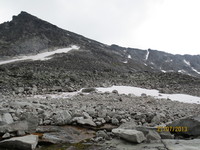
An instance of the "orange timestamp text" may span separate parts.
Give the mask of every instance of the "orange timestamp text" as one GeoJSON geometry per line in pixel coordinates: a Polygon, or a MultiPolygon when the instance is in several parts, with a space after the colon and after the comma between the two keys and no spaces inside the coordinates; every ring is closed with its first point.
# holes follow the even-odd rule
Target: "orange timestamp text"
{"type": "Polygon", "coordinates": [[[187,132],[188,131],[188,127],[180,126],[169,126],[161,127],[163,126],[158,126],[157,129],[158,132],[187,132]]]}

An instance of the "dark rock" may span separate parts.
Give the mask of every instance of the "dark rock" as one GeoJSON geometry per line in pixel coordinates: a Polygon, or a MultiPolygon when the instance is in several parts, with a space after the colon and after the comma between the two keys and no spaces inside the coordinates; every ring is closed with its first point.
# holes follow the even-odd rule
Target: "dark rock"
{"type": "Polygon", "coordinates": [[[180,119],[174,121],[170,124],[166,125],[168,126],[171,127],[169,126],[176,128],[177,130],[177,132],[173,132],[176,134],[183,135],[196,136],[200,136],[200,115],[195,115],[197,116],[192,116],[180,119]],[[180,131],[182,131],[182,127],[183,128],[183,132],[180,132],[178,130],[178,127],[180,127],[180,131]],[[185,131],[187,132],[184,132],[185,131]]]}
{"type": "Polygon", "coordinates": [[[85,88],[81,90],[81,92],[86,93],[96,92],[95,91],[97,90],[94,88],[85,88]]]}

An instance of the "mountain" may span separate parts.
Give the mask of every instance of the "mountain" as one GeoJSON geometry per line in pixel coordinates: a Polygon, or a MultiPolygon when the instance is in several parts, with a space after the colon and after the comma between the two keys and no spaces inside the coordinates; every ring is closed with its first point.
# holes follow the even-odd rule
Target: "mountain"
{"type": "Polygon", "coordinates": [[[16,88],[23,87],[25,91],[29,91],[29,88],[37,86],[38,92],[51,91],[57,89],[54,87],[61,87],[62,91],[76,90],[88,86],[102,86],[116,84],[122,84],[161,89],[165,92],[178,92],[191,93],[194,95],[199,95],[200,71],[200,55],[174,55],[167,53],[150,49],[146,50],[142,50],[134,48],[127,48],[116,45],[107,45],[74,33],[60,28],[25,12],[21,12],[18,16],[13,16],[12,21],[4,23],[0,25],[0,62],[17,57],[25,55],[33,55],[48,51],[53,51],[57,49],[69,47],[75,45],[80,48],[77,50],[73,50],[67,53],[55,54],[51,59],[43,61],[39,60],[34,61],[30,60],[22,61],[16,61],[13,63],[9,63],[0,65],[0,92],[9,93],[9,91],[16,91],[16,88]]]}

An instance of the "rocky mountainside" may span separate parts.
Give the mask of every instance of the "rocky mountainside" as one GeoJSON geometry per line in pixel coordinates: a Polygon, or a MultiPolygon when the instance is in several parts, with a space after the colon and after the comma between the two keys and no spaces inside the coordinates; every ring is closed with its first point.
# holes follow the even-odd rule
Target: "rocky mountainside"
{"type": "Polygon", "coordinates": [[[137,86],[158,89],[168,93],[177,92],[190,93],[188,94],[199,95],[200,77],[200,56],[184,55],[173,55],[171,54],[149,49],[147,50],[143,50],[131,48],[126,48],[115,45],[110,46],[87,38],[83,36],[62,29],[25,12],[21,12],[18,16],[13,16],[12,21],[4,23],[0,25],[0,63],[17,56],[29,55],[33,55],[47,51],[53,51],[60,48],[68,47],[74,45],[78,46],[79,50],[73,50],[67,53],[62,53],[53,55],[53,58],[45,61],[38,60],[34,61],[30,60],[22,61],[17,61],[10,63],[0,65],[0,92],[7,93],[14,91],[14,93],[32,93],[32,88],[37,87],[37,92],[46,92],[58,90],[61,91],[72,91],[84,87],[113,85],[120,84],[137,86]]]}
{"type": "Polygon", "coordinates": [[[39,53],[46,50],[53,50],[59,48],[66,47],[72,45],[76,45],[80,46],[82,50],[87,50],[84,54],[96,61],[101,61],[101,60],[96,60],[96,57],[101,58],[103,62],[101,62],[101,66],[104,61],[104,63],[109,63],[109,68],[115,68],[119,66],[118,70],[141,71],[150,71],[173,72],[177,72],[189,75],[196,76],[200,76],[200,55],[193,56],[191,55],[174,55],[167,53],[150,49],[144,50],[129,48],[120,47],[116,45],[109,46],[87,38],[77,34],[64,30],[58,27],[40,19],[25,12],[21,12],[18,16],[13,16],[13,20],[9,22],[6,22],[0,25],[0,58],[4,59],[11,56],[15,56],[27,54],[34,54],[39,53]],[[92,55],[88,53],[92,51],[92,55]]]}

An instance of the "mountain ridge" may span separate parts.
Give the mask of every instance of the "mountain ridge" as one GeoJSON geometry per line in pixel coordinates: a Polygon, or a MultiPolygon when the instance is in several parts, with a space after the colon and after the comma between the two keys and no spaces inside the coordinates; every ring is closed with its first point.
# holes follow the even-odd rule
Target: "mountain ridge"
{"type": "Polygon", "coordinates": [[[44,51],[52,51],[56,49],[69,47],[75,45],[80,48],[77,50],[71,50],[70,52],[66,53],[55,54],[51,56],[51,59],[43,61],[39,60],[35,60],[18,61],[11,63],[0,65],[0,92],[9,93],[19,87],[28,88],[38,86],[38,93],[45,92],[54,91],[54,86],[62,87],[63,91],[70,91],[77,90],[84,87],[118,85],[130,85],[161,90],[168,93],[171,92],[176,92],[191,93],[194,95],[199,95],[200,75],[200,55],[175,55],[160,51],[150,49],[146,50],[142,50],[135,48],[131,48],[121,47],[117,45],[107,45],[85,37],[81,35],[62,29],[25,12],[22,12],[19,16],[14,16],[12,21],[0,24],[0,61],[4,61],[13,57],[23,55],[32,55],[40,53],[44,51]]]}

